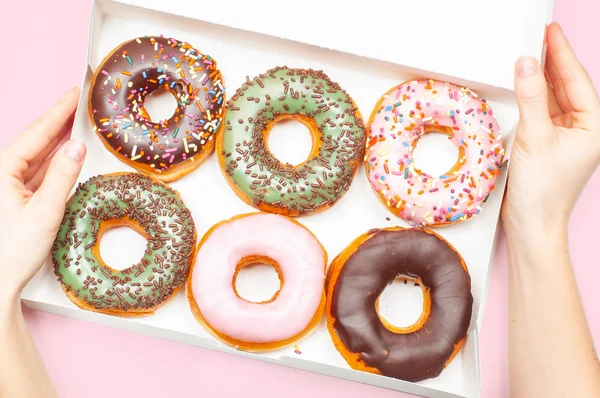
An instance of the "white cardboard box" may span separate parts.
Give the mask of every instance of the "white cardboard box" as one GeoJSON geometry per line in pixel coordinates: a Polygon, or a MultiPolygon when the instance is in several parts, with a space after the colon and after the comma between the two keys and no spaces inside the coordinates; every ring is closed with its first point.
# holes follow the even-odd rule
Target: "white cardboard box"
{"type": "MultiPolygon", "coordinates": [[[[229,95],[246,79],[278,65],[322,69],[351,95],[365,117],[369,115],[378,98],[394,85],[414,77],[432,77],[470,86],[490,102],[505,134],[505,146],[510,147],[518,116],[512,85],[513,63],[520,55],[542,56],[544,28],[551,15],[553,0],[464,0],[452,2],[441,0],[402,1],[371,0],[367,3],[333,2],[306,0],[300,4],[269,0],[213,2],[212,9],[205,0],[96,0],[92,8],[88,55],[80,102],[73,129],[73,136],[82,139],[88,145],[88,155],[80,178],[83,182],[93,175],[131,170],[106,150],[94,132],[88,114],[87,100],[93,73],[105,55],[122,42],[139,36],[164,34],[190,43],[219,62],[229,95]]],[[[66,298],[48,261],[24,290],[22,298],[29,307],[172,340],[401,391],[432,397],[478,397],[481,390],[478,337],[489,280],[489,270],[497,238],[499,213],[506,180],[506,167],[481,215],[466,222],[435,230],[459,250],[470,269],[474,302],[473,316],[467,341],[461,352],[438,378],[412,383],[352,370],[335,349],[323,321],[311,335],[298,343],[301,355],[291,347],[265,354],[251,354],[234,350],[215,340],[194,319],[182,292],[151,317],[134,319],[119,318],[80,310],[66,298]]],[[[299,218],[301,222],[314,232],[324,245],[331,260],[356,237],[372,228],[407,224],[386,211],[372,192],[362,165],[350,190],[334,207],[321,214],[299,218]]],[[[172,184],[191,210],[200,237],[214,224],[233,215],[255,211],[240,200],[228,186],[214,155],[195,172],[172,184]]],[[[109,244],[106,259],[124,257],[109,244]]],[[[418,298],[409,295],[402,298],[410,305],[420,309],[418,298]]],[[[434,166],[438,155],[426,160],[434,166]]],[[[294,126],[286,125],[280,128],[292,130],[294,126]]]]}

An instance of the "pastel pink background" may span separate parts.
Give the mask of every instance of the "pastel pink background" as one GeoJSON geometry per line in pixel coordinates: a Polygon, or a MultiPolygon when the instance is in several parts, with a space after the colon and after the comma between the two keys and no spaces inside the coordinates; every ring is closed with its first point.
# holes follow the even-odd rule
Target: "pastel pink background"
{"type": "MultiPolygon", "coordinates": [[[[64,398],[191,396],[239,396],[267,398],[319,396],[357,398],[366,396],[382,398],[408,396],[403,394],[227,355],[57,316],[25,309],[27,321],[60,393],[64,398]],[[100,371],[111,374],[111,389],[98,375],[100,371]]],[[[3,58],[0,64],[1,93],[0,100],[0,147],[7,142],[49,107],[55,99],[70,87],[80,84],[86,53],[90,1],[73,0],[29,1],[6,1],[2,7],[4,19],[0,25],[0,35],[4,42],[3,58]]],[[[600,213],[597,209],[600,192],[600,173],[596,173],[584,192],[572,217],[570,228],[570,247],[582,297],[595,339],[600,342],[600,291],[598,284],[600,257],[595,226],[600,225],[600,213]]],[[[507,267],[504,241],[498,247],[482,332],[483,398],[508,397],[507,342],[507,267]]],[[[562,24],[580,58],[600,89],[600,54],[597,49],[597,42],[600,37],[600,3],[596,0],[556,0],[555,18],[562,24]]]]}

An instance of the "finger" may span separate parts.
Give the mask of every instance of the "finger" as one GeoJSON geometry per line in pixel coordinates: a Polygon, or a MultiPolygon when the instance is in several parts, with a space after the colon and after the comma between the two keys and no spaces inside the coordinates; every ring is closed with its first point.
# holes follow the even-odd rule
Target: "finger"
{"type": "Polygon", "coordinates": [[[46,163],[49,157],[53,156],[56,151],[60,146],[65,138],[70,132],[72,128],[73,122],[74,117],[71,117],[69,121],[64,125],[62,130],[52,141],[38,156],[36,159],[29,163],[29,166],[25,173],[23,177],[23,181],[27,182],[35,175],[36,175],[39,169],[42,164],[46,163]]]}
{"type": "Polygon", "coordinates": [[[548,95],[548,105],[550,117],[553,118],[560,115],[564,113],[558,102],[555,91],[551,87],[547,85],[548,95]]]}
{"type": "Polygon", "coordinates": [[[66,124],[75,111],[79,97],[79,88],[75,87],[68,92],[58,100],[54,106],[43,116],[37,120],[24,132],[15,139],[8,147],[8,152],[16,155],[21,159],[27,162],[33,161],[46,149],[63,129],[66,124]]]}
{"type": "Polygon", "coordinates": [[[53,228],[59,224],[63,215],[65,203],[72,188],[81,170],[86,151],[85,145],[80,140],[72,139],[63,145],[52,158],[41,184],[27,205],[29,207],[40,213],[45,215],[46,220],[53,228]]]}
{"type": "Polygon", "coordinates": [[[564,86],[559,76],[557,68],[554,62],[548,53],[546,57],[545,70],[547,75],[550,83],[554,90],[557,102],[561,109],[565,114],[572,112],[573,108],[570,102],[565,93],[564,86]]]}
{"type": "Polygon", "coordinates": [[[47,158],[54,152],[55,152],[72,130],[75,114],[74,116],[74,112],[68,119],[56,135],[47,146],[38,156],[34,161],[43,161],[47,158]]]}
{"type": "Polygon", "coordinates": [[[592,111],[598,107],[599,101],[591,80],[585,69],[577,58],[570,44],[559,25],[553,22],[548,28],[547,33],[548,55],[556,67],[556,73],[559,79],[563,84],[566,97],[573,109],[578,112],[587,112],[592,111]]]}
{"type": "Polygon", "coordinates": [[[520,114],[520,124],[524,127],[524,131],[533,134],[545,131],[545,127],[551,126],[552,124],[549,114],[549,100],[547,83],[537,60],[531,57],[523,57],[517,63],[515,69],[515,88],[520,114]]]}
{"type": "Polygon", "coordinates": [[[37,191],[43,180],[47,170],[52,160],[51,156],[38,165],[36,173],[32,175],[29,179],[25,180],[25,187],[29,190],[33,192],[37,191]]]}

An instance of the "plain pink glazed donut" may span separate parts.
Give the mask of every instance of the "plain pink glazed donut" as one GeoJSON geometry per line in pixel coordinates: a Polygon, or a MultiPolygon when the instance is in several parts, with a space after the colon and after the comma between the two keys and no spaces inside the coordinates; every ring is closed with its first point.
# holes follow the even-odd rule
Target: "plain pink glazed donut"
{"type": "Polygon", "coordinates": [[[314,329],[322,317],[325,304],[324,284],[327,255],[323,247],[314,235],[299,222],[280,215],[264,213],[249,213],[219,223],[209,230],[200,243],[188,282],[187,293],[192,310],[197,320],[219,339],[239,349],[250,351],[262,351],[280,348],[295,341],[314,329]],[[234,281],[241,267],[257,263],[269,263],[277,270],[281,283],[281,288],[270,300],[261,303],[249,302],[236,293],[234,281]]]}
{"type": "Polygon", "coordinates": [[[492,110],[485,100],[480,98],[471,90],[448,83],[429,80],[408,81],[393,88],[383,96],[374,109],[369,120],[369,136],[365,160],[368,178],[373,190],[384,205],[394,214],[406,220],[412,225],[429,226],[442,225],[466,220],[481,212],[482,206],[493,189],[505,153],[501,140],[501,132],[492,110]],[[412,155],[418,139],[424,134],[433,131],[446,133],[459,150],[459,160],[449,171],[440,176],[429,175],[415,167],[412,155]]]}

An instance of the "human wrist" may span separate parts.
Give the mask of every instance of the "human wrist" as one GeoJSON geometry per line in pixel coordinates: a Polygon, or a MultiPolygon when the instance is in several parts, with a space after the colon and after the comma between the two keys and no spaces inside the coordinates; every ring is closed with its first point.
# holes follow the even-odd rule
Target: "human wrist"
{"type": "Polygon", "coordinates": [[[502,224],[504,231],[512,236],[521,237],[536,237],[540,235],[566,236],[570,212],[566,211],[558,211],[556,208],[551,211],[545,209],[541,206],[532,210],[516,209],[506,205],[502,213],[502,224]]]}
{"type": "Polygon", "coordinates": [[[14,319],[14,317],[22,314],[21,308],[20,293],[17,289],[9,289],[0,287],[0,323],[2,323],[14,319]]]}
{"type": "Polygon", "coordinates": [[[531,217],[518,220],[511,218],[504,217],[502,226],[504,231],[509,252],[514,255],[532,258],[550,257],[568,252],[568,217],[557,215],[552,217],[531,217]]]}

